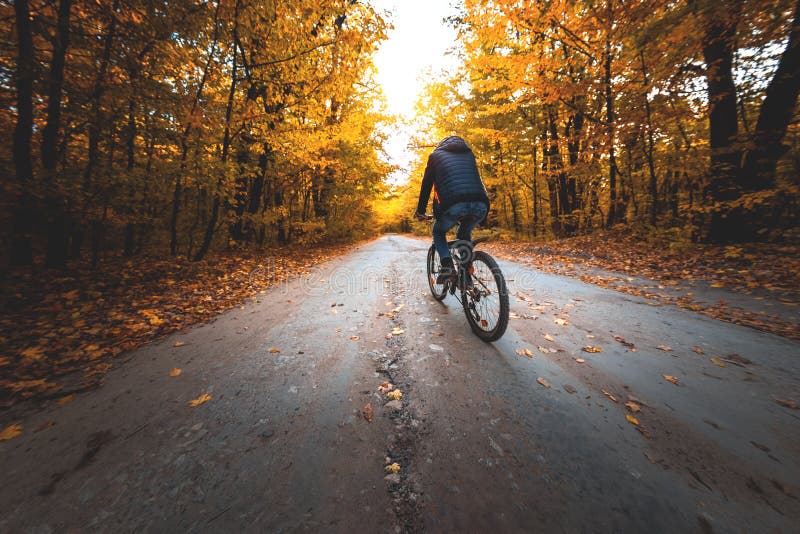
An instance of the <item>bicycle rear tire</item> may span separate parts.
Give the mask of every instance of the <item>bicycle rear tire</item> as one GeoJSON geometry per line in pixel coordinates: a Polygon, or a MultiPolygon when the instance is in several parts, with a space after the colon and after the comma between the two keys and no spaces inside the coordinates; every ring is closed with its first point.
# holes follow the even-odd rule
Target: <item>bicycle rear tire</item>
{"type": "Polygon", "coordinates": [[[472,282],[476,287],[496,293],[497,303],[497,321],[493,324],[489,324],[488,308],[479,301],[475,300],[467,287],[462,287],[461,298],[463,308],[469,324],[474,333],[483,341],[490,342],[500,339],[507,329],[509,318],[509,300],[507,288],[503,274],[495,260],[488,253],[481,251],[476,251],[472,261],[473,271],[480,274],[475,275],[477,282],[472,282]],[[494,282],[494,289],[488,288],[489,278],[494,282]],[[482,282],[477,277],[485,278],[482,282]]]}

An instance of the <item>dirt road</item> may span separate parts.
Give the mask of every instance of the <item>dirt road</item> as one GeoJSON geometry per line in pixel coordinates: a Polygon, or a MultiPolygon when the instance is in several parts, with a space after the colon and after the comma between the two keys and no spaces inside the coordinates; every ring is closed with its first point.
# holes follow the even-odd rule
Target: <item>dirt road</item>
{"type": "Polygon", "coordinates": [[[0,444],[0,532],[252,532],[281,531],[389,532],[406,531],[668,532],[795,531],[800,517],[800,414],[788,401],[800,399],[800,343],[714,320],[697,314],[501,261],[512,293],[512,320],[504,339],[489,345],[472,336],[457,300],[450,296],[441,304],[431,299],[423,270],[427,241],[387,235],[216,318],[131,353],[107,375],[103,386],[69,403],[26,416],[23,435],[0,444]],[[404,393],[394,408],[377,387],[387,379],[404,393]],[[194,408],[186,404],[204,394],[212,398],[194,408]],[[401,466],[398,475],[385,478],[390,463],[401,466]],[[368,402],[374,413],[370,422],[361,413],[368,402]],[[590,345],[603,352],[583,352],[590,345]]]}

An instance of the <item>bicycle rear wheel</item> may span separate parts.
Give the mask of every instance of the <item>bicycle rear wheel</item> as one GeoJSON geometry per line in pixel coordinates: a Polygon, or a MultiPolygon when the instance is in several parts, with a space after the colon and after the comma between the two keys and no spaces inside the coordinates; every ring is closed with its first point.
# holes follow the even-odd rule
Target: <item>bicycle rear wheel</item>
{"type": "Polygon", "coordinates": [[[466,282],[462,290],[462,302],[464,310],[471,328],[478,337],[487,342],[498,340],[505,333],[509,319],[509,300],[505,280],[501,271],[495,260],[489,255],[482,251],[476,251],[474,255],[466,282]]]}
{"type": "Polygon", "coordinates": [[[433,296],[437,301],[442,301],[445,297],[447,293],[447,286],[443,284],[436,284],[436,279],[440,269],[440,263],[439,256],[434,246],[431,244],[427,257],[427,273],[430,289],[433,296]]]}

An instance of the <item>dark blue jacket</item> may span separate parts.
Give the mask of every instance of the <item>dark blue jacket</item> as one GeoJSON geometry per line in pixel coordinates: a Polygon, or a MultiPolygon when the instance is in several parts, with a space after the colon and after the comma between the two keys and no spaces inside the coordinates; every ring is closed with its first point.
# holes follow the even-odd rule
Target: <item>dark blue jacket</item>
{"type": "Polygon", "coordinates": [[[464,140],[456,136],[450,136],[441,141],[429,156],[421,187],[417,211],[419,213],[425,213],[432,186],[434,190],[433,214],[437,218],[454,204],[462,202],[476,201],[485,203],[488,209],[490,203],[489,198],[478,171],[474,154],[464,140]]]}

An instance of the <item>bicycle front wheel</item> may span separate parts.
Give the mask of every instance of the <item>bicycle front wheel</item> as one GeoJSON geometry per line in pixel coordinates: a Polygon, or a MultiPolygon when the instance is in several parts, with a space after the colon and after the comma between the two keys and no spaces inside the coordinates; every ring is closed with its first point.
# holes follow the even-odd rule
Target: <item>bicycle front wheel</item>
{"type": "Polygon", "coordinates": [[[445,297],[447,293],[447,286],[443,284],[436,284],[436,279],[440,269],[440,263],[439,256],[433,244],[428,251],[427,260],[427,273],[430,289],[433,296],[437,301],[442,301],[445,297]]]}
{"type": "Polygon", "coordinates": [[[504,277],[496,261],[489,255],[482,251],[476,251],[462,291],[462,304],[471,328],[476,335],[483,340],[489,342],[498,340],[505,333],[509,319],[509,298],[504,277]]]}

